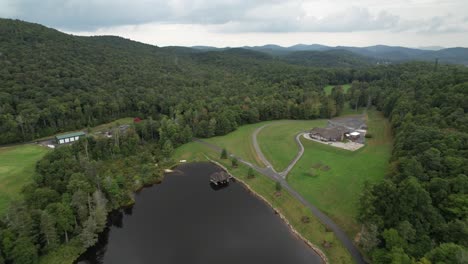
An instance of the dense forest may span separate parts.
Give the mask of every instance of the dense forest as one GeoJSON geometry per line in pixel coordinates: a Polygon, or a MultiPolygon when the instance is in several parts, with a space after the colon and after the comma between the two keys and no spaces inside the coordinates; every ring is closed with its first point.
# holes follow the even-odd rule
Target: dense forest
{"type": "Polygon", "coordinates": [[[0,144],[26,141],[60,132],[91,126],[121,117],[134,116],[157,119],[164,115],[174,119],[183,119],[194,131],[196,135],[206,137],[231,131],[239,125],[264,120],[286,118],[303,119],[332,116],[336,114],[333,101],[322,93],[322,85],[348,83],[353,79],[370,78],[362,73],[347,69],[321,69],[290,65],[264,56],[262,53],[239,49],[222,52],[195,53],[193,49],[175,48],[160,48],[115,37],[74,37],[38,25],[9,20],[0,20],[0,110],[0,144]]]}
{"type": "MultiPolygon", "coordinates": [[[[467,263],[468,231],[468,76],[466,69],[454,67],[431,68],[426,65],[413,65],[394,67],[391,73],[380,80],[370,83],[368,89],[356,86],[351,92],[358,93],[371,93],[373,102],[391,121],[395,135],[394,147],[388,177],[381,183],[367,187],[361,198],[360,221],[364,224],[361,242],[363,247],[370,255],[374,263],[413,263],[417,260],[421,263],[467,263]]],[[[361,99],[360,104],[366,103],[361,99]]]]}
{"type": "MultiPolygon", "coordinates": [[[[133,192],[149,184],[159,182],[162,178],[162,168],[168,164],[173,147],[168,138],[162,146],[151,140],[151,130],[145,130],[152,126],[140,124],[137,128],[132,128],[122,135],[118,135],[118,129],[114,130],[116,137],[112,139],[101,138],[96,140],[90,136],[70,146],[61,147],[47,155],[37,164],[33,182],[25,187],[23,192],[24,200],[12,203],[4,218],[0,223],[0,263],[38,263],[40,256],[49,254],[48,259],[41,262],[50,264],[68,262],[78,257],[84,250],[97,242],[98,234],[106,228],[108,211],[133,203],[133,192]],[[146,142],[138,133],[148,136],[146,142]]],[[[188,134],[185,138],[179,137],[182,142],[190,140],[192,134],[188,134]]],[[[161,122],[160,133],[165,131],[165,122],[161,122]]]]}
{"type": "Polygon", "coordinates": [[[132,202],[132,192],[147,184],[160,181],[162,164],[169,164],[172,150],[195,136],[204,137],[226,134],[243,124],[275,119],[303,119],[326,118],[338,115],[347,100],[352,108],[375,106],[391,120],[395,137],[394,148],[387,178],[379,184],[367,185],[361,199],[360,221],[363,225],[360,242],[362,248],[374,263],[466,263],[468,240],[468,69],[462,66],[427,63],[413,63],[367,67],[321,68],[292,64],[269,57],[262,53],[243,49],[205,51],[174,47],[160,48],[115,37],[79,37],[67,35],[39,25],[10,20],[0,20],[0,144],[28,141],[60,132],[89,127],[122,117],[137,116],[145,120],[131,128],[128,133],[109,139],[88,138],[70,146],[58,148],[38,163],[33,183],[24,188],[24,200],[13,204],[0,222],[0,263],[36,263],[41,255],[77,255],[96,241],[97,234],[104,229],[107,212],[132,202]],[[338,85],[329,96],[323,92],[323,87],[329,84],[338,85]],[[352,86],[345,96],[339,85],[352,82],[352,86]]]}

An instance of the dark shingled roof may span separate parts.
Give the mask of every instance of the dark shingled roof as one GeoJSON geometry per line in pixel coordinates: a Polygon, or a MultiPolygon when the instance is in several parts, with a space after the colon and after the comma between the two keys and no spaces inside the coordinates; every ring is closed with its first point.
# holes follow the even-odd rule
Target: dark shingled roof
{"type": "Polygon", "coordinates": [[[333,127],[321,128],[317,127],[313,128],[310,132],[310,134],[315,135],[317,135],[324,138],[328,140],[341,140],[343,136],[343,134],[348,132],[348,129],[347,129],[343,127],[336,126],[338,127],[333,127]]]}
{"type": "Polygon", "coordinates": [[[214,172],[216,173],[211,174],[210,179],[216,182],[220,182],[228,180],[230,178],[229,174],[224,171],[220,171],[218,172],[214,172]]]}

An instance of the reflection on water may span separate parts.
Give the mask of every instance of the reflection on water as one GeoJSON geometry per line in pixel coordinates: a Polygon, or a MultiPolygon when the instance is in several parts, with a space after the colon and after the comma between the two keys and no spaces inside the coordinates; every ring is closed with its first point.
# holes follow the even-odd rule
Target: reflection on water
{"type": "Polygon", "coordinates": [[[86,252],[77,263],[98,264],[124,264],[169,263],[179,264],[198,263],[202,264],[219,263],[235,264],[242,263],[320,263],[320,258],[301,241],[296,238],[272,209],[251,194],[234,180],[229,185],[221,187],[209,184],[209,175],[220,169],[209,162],[179,165],[177,174],[168,174],[163,183],[143,190],[136,195],[136,202],[134,206],[113,212],[109,217],[109,226],[100,237],[97,245],[86,252]]]}

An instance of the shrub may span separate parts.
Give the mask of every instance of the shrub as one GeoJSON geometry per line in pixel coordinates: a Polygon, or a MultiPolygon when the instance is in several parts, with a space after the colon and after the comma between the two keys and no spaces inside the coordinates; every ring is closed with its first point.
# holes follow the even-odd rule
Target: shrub
{"type": "Polygon", "coordinates": [[[275,188],[277,192],[280,192],[282,190],[282,186],[280,182],[276,182],[275,188]]]}
{"type": "Polygon", "coordinates": [[[239,163],[237,157],[236,159],[235,157],[231,159],[231,161],[232,167],[237,168],[239,163]]]}
{"type": "Polygon", "coordinates": [[[227,159],[228,154],[227,156],[227,150],[225,149],[223,149],[220,156],[221,159],[227,159]]]}
{"type": "Polygon", "coordinates": [[[251,168],[250,167],[247,174],[247,178],[250,179],[254,178],[255,177],[254,170],[251,168]]]}

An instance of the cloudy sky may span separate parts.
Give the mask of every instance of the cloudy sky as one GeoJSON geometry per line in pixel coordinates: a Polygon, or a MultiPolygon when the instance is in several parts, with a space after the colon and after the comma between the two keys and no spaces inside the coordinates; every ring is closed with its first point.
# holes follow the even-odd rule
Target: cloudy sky
{"type": "Polygon", "coordinates": [[[275,44],[287,46],[299,43],[312,44],[365,46],[378,44],[397,45],[413,47],[430,46],[452,47],[457,46],[468,47],[468,0],[326,0],[128,0],[0,0],[0,18],[15,18],[38,23],[77,35],[116,35],[160,46],[177,45],[185,46],[204,45],[223,47],[232,46],[275,44]]]}

